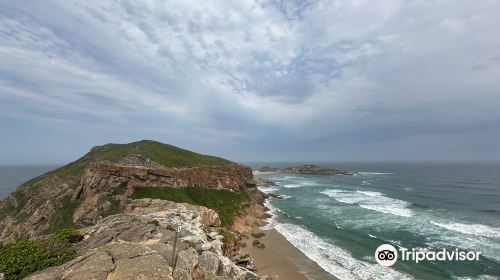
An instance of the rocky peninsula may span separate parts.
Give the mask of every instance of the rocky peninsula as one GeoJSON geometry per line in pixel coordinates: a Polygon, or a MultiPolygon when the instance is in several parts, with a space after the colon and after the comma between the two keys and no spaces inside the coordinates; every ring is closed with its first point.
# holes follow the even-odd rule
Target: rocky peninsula
{"type": "Polygon", "coordinates": [[[253,262],[248,256],[241,256],[239,252],[246,230],[263,223],[267,210],[262,204],[267,197],[252,184],[253,175],[251,168],[224,159],[199,154],[157,142],[145,140],[128,144],[110,144],[96,147],[76,161],[33,179],[19,186],[16,191],[0,202],[0,273],[7,279],[132,279],[271,279],[257,274],[253,262]]]}
{"type": "Polygon", "coordinates": [[[326,175],[352,175],[348,172],[340,169],[324,167],[316,165],[300,165],[302,166],[288,167],[271,167],[267,166],[263,167],[258,170],[260,172],[271,172],[279,173],[302,174],[326,175]]]}

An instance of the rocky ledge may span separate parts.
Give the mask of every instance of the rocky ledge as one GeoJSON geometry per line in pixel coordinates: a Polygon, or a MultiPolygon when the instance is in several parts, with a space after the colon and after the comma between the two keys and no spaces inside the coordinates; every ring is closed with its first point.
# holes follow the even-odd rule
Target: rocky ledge
{"type": "Polygon", "coordinates": [[[305,174],[328,175],[350,175],[350,173],[346,171],[334,168],[323,167],[316,165],[300,165],[302,166],[290,167],[268,167],[270,166],[263,167],[258,170],[260,172],[269,172],[282,173],[301,174],[305,174]]]}
{"type": "Polygon", "coordinates": [[[216,212],[204,207],[153,199],[139,199],[131,202],[127,207],[124,213],[110,216],[98,221],[96,225],[81,229],[81,233],[85,235],[85,239],[75,245],[78,253],[77,258],[59,266],[49,268],[31,275],[26,279],[108,279],[214,279],[236,279],[240,280],[259,279],[269,279],[237,265],[227,257],[223,255],[223,237],[219,231],[220,220],[216,212]],[[181,229],[177,234],[176,229],[181,229]]]}
{"type": "Polygon", "coordinates": [[[225,166],[207,166],[184,168],[169,168],[137,166],[139,165],[127,166],[105,162],[98,162],[89,165],[82,177],[79,185],[72,194],[72,200],[81,199],[82,202],[73,215],[73,221],[76,223],[82,222],[87,223],[92,223],[99,216],[99,212],[107,206],[106,202],[110,193],[121,185],[127,185],[127,194],[120,198],[125,205],[126,196],[132,194],[135,188],[146,187],[167,187],[178,188],[199,186],[214,189],[227,189],[238,191],[253,177],[251,169],[245,165],[233,164],[225,166]]]}

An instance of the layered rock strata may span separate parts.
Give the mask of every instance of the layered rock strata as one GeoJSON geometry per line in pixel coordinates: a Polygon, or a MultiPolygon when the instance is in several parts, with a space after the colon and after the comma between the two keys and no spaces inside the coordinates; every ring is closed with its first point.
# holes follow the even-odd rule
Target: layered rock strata
{"type": "Polygon", "coordinates": [[[134,188],[143,187],[171,187],[175,188],[190,187],[203,187],[217,189],[227,189],[238,191],[245,186],[246,182],[253,178],[252,171],[249,167],[237,164],[225,166],[206,166],[186,168],[168,168],[136,166],[126,166],[104,162],[97,162],[86,169],[79,185],[72,194],[72,200],[82,199],[82,203],[74,213],[73,218],[73,222],[94,223],[100,212],[108,207],[107,202],[110,194],[119,186],[127,185],[127,189],[124,197],[119,199],[126,199],[126,196],[132,194],[134,188]]]}

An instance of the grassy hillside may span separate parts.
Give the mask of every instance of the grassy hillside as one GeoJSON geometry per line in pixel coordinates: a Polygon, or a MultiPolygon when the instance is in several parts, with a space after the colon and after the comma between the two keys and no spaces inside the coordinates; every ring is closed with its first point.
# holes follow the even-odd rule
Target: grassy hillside
{"type": "Polygon", "coordinates": [[[233,224],[234,218],[244,206],[250,202],[250,197],[249,193],[243,190],[239,192],[234,192],[227,190],[218,190],[199,187],[175,188],[149,187],[143,187],[141,188],[136,188],[132,197],[133,199],[148,198],[154,198],[167,200],[177,202],[204,206],[217,212],[221,220],[223,226],[233,224]]]}
{"type": "MultiPolygon", "coordinates": [[[[81,201],[71,201],[70,196],[78,185],[86,167],[91,162],[105,160],[113,162],[118,162],[130,156],[137,155],[144,155],[159,164],[166,167],[221,166],[228,165],[232,162],[218,157],[203,155],[170,145],[148,140],[144,140],[127,144],[108,144],[96,147],[76,161],[37,177],[19,186],[17,190],[7,198],[0,201],[0,233],[4,228],[2,226],[9,217],[19,226],[29,227],[28,220],[38,208],[48,209],[53,206],[53,210],[43,210],[52,213],[49,217],[41,223],[37,224],[37,227],[43,227],[43,233],[50,233],[61,228],[72,226],[72,215],[79,205],[81,201]],[[51,202],[49,207],[47,201],[51,202]]],[[[12,233],[13,227],[4,231],[4,238],[12,233]]],[[[24,235],[26,231],[22,230],[15,234],[19,237],[24,235]]]]}
{"type": "Polygon", "coordinates": [[[124,158],[136,154],[146,155],[151,159],[161,165],[168,167],[181,167],[204,166],[222,166],[230,164],[230,161],[217,157],[200,154],[176,147],[171,145],[149,140],[144,140],[127,144],[108,144],[101,146],[95,148],[83,157],[94,160],[107,160],[113,162],[118,162],[124,158]]]}

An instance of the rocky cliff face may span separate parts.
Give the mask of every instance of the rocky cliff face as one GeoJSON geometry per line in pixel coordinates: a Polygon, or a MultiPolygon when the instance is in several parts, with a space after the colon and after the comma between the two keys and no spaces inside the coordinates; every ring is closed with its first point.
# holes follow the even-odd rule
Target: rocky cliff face
{"type": "Polygon", "coordinates": [[[202,155],[154,141],[140,141],[128,144],[112,144],[96,147],[77,161],[26,182],[5,199],[0,201],[0,241],[13,241],[23,237],[28,238],[51,232],[56,229],[76,224],[94,224],[102,211],[106,211],[115,206],[110,204],[110,197],[115,196],[121,209],[127,204],[128,196],[133,193],[134,188],[155,186],[178,188],[192,186],[233,190],[237,191],[244,187],[246,182],[252,179],[252,172],[250,168],[220,158],[202,155]],[[118,188],[125,188],[124,192],[115,193],[118,188]]]}
{"type": "Polygon", "coordinates": [[[78,250],[79,257],[62,265],[54,267],[35,273],[27,278],[31,280],[40,279],[154,279],[226,279],[249,280],[267,279],[235,264],[222,254],[222,237],[214,227],[220,225],[219,217],[214,211],[203,207],[160,200],[141,199],[132,201],[123,213],[102,219],[95,225],[81,230],[85,235],[85,239],[76,245],[78,250]],[[177,235],[174,230],[180,227],[180,231],[177,235]]]}
{"type": "Polygon", "coordinates": [[[229,189],[238,191],[245,186],[246,182],[253,178],[252,171],[249,167],[237,164],[225,166],[212,166],[181,168],[143,167],[145,166],[126,166],[103,162],[93,164],[87,169],[82,177],[81,182],[72,195],[72,200],[82,199],[82,203],[73,215],[73,222],[93,223],[101,211],[109,207],[107,203],[109,195],[120,186],[126,185],[127,189],[123,196],[118,197],[124,206],[126,197],[134,192],[134,188],[143,187],[171,187],[175,188],[190,187],[204,187],[218,189],[229,189]]]}

